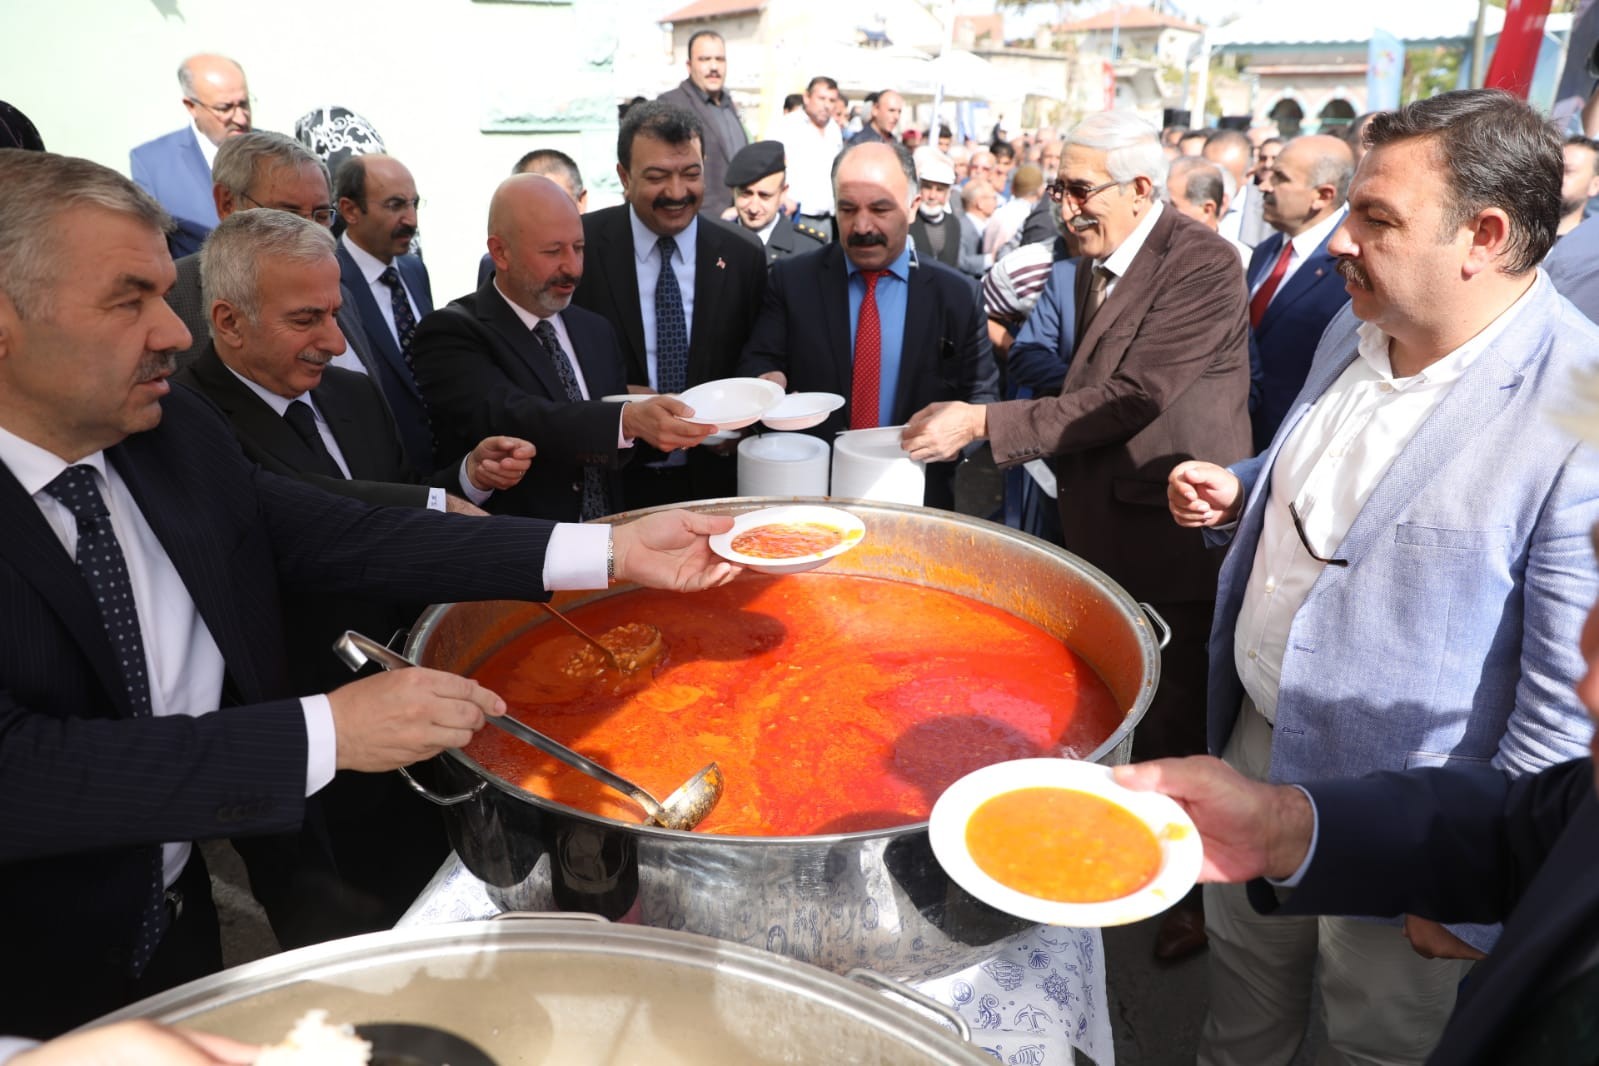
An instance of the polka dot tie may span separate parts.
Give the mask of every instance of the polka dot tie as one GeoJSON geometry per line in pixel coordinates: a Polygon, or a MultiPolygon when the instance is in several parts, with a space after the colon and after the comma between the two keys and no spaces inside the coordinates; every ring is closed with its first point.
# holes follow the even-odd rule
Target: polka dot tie
{"type": "Polygon", "coordinates": [[[849,424],[851,429],[873,428],[880,425],[881,335],[880,319],[875,299],[875,287],[886,271],[860,271],[866,287],[858,314],[854,351],[849,424]]]}
{"type": "MultiPolygon", "coordinates": [[[[567,400],[574,403],[583,402],[584,398],[574,368],[560,344],[558,336],[549,320],[540,320],[533,331],[536,339],[549,356],[560,380],[567,400]]],[[[587,521],[610,513],[606,500],[606,489],[603,471],[594,465],[584,465],[580,513],[581,520],[587,521]]]]}
{"type": "MultiPolygon", "coordinates": [[[[125,558],[117,540],[92,467],[71,466],[44,488],[73,514],[77,527],[76,561],[96,601],[124,684],[128,703],[134,717],[149,717],[152,711],[144,647],[125,558]]],[[[149,845],[150,891],[142,912],[131,967],[135,975],[142,972],[165,930],[164,876],[161,846],[149,845]]]]}
{"type": "Polygon", "coordinates": [[[660,257],[660,270],[655,292],[655,309],[658,392],[665,394],[682,392],[687,386],[687,376],[689,340],[681,292],[672,262],[679,251],[673,237],[663,236],[657,241],[660,257]]]}

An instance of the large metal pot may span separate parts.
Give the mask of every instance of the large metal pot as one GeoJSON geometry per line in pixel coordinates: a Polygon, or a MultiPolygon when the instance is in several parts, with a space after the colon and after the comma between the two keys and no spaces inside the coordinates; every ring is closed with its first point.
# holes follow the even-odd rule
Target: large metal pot
{"type": "MultiPolygon", "coordinates": [[[[458,750],[438,761],[449,798],[447,823],[453,844],[470,871],[487,884],[491,899],[504,910],[577,910],[694,932],[767,949],[841,972],[864,965],[899,979],[918,981],[984,960],[996,944],[1026,928],[1026,924],[976,901],[950,880],[932,857],[925,822],[883,830],[805,837],[738,837],[688,833],[613,821],[543,799],[489,773],[458,750]]],[[[863,543],[829,564],[834,572],[896,579],[960,594],[1001,608],[1062,638],[1097,670],[1127,712],[1119,726],[1089,757],[1108,764],[1128,761],[1133,728],[1146,710],[1158,680],[1160,644],[1144,611],[1104,574],[1059,548],[1002,526],[940,510],[844,500],[867,525],[863,543]]],[[[531,604],[498,602],[432,606],[414,630],[407,651],[423,665],[469,674],[502,645],[547,617],[531,604]]],[[[733,514],[783,501],[757,498],[701,502],[693,509],[733,514]]],[[[570,606],[627,590],[621,587],[603,593],[556,597],[570,606]]]]}
{"type": "Polygon", "coordinates": [[[908,1006],[841,978],[764,953],[688,934],[583,921],[515,918],[376,933],[298,949],[207,977],[133,1005],[103,1020],[150,1018],[254,1042],[277,1042],[308,1009],[326,1009],[334,1022],[401,1022],[438,1026],[472,1041],[501,1066],[565,1063],[673,1065],[730,1062],[765,1064],[992,1064],[992,1059],[908,1006]]]}

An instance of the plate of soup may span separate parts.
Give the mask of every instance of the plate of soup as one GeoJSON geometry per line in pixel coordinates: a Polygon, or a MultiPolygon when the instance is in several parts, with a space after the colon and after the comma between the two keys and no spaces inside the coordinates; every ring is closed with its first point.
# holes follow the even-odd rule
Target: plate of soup
{"type": "Polygon", "coordinates": [[[865,535],[865,524],[853,513],[838,508],[810,505],[794,505],[760,509],[736,516],[732,530],[709,538],[709,548],[725,559],[760,573],[779,575],[799,573],[814,569],[859,544],[865,535]]]}
{"type": "Polygon", "coordinates": [[[1162,794],[1129,790],[1115,782],[1108,767],[1070,759],[1036,758],[992,764],[956,780],[937,800],[930,815],[929,834],[935,857],[950,877],[977,898],[1005,912],[1037,922],[1064,926],[1099,927],[1126,924],[1158,914],[1181,899],[1197,881],[1202,859],[1201,839],[1180,805],[1162,794]]]}

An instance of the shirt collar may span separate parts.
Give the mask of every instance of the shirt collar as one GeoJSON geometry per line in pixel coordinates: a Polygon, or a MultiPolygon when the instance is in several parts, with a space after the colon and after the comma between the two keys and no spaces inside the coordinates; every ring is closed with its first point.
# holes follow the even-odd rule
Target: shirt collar
{"type": "Polygon", "coordinates": [[[776,227],[779,216],[775,214],[771,221],[764,227],[758,231],[754,231],[764,245],[769,243],[770,238],[776,227]]]}
{"type": "Polygon", "coordinates": [[[351,240],[348,230],[339,238],[369,285],[376,282],[381,274],[392,265],[384,263],[351,240]]]}
{"type": "Polygon", "coordinates": [[[1400,391],[1417,384],[1445,385],[1457,380],[1504,331],[1541,287],[1549,283],[1541,271],[1535,282],[1513,303],[1477,334],[1439,360],[1409,378],[1394,378],[1389,357],[1391,337],[1373,323],[1363,322],[1357,327],[1358,355],[1378,377],[1400,391]]]}
{"type": "MultiPolygon", "coordinates": [[[[908,238],[899,256],[887,265],[886,271],[903,282],[908,282],[909,271],[915,263],[914,253],[911,242],[908,238]]],[[[847,276],[852,278],[862,272],[846,255],[847,276]]]]}
{"type": "Polygon", "coordinates": [[[1323,219],[1290,240],[1294,250],[1294,257],[1302,261],[1315,251],[1328,236],[1343,220],[1347,212],[1347,204],[1340,207],[1323,219]]]}
{"type": "Polygon", "coordinates": [[[494,280],[494,287],[496,292],[505,302],[521,322],[531,331],[535,329],[540,322],[550,321],[553,326],[556,316],[541,317],[525,309],[505,294],[498,284],[498,275],[494,280]]]}
{"type": "MultiPolygon", "coordinates": [[[[652,231],[644,224],[630,203],[627,209],[632,231],[635,256],[640,263],[646,261],[650,255],[656,251],[660,236],[652,231]]],[[[685,262],[691,262],[696,248],[698,220],[697,214],[691,221],[687,228],[674,237],[679,253],[683,257],[685,262]]]]}
{"type": "Polygon", "coordinates": [[[215,159],[219,147],[212,143],[199,129],[196,123],[191,119],[191,129],[207,165],[208,171],[214,167],[215,159]]]}
{"type": "Polygon", "coordinates": [[[104,451],[96,451],[70,464],[53,453],[0,427],[0,458],[28,495],[35,496],[73,464],[93,467],[100,475],[103,482],[107,478],[104,451]]]}
{"type": "Polygon", "coordinates": [[[726,105],[729,101],[728,93],[724,85],[720,100],[715,99],[706,91],[702,90],[694,84],[691,78],[685,78],[682,83],[682,87],[686,93],[701,100],[711,107],[720,107],[726,105]]]}
{"type": "Polygon", "coordinates": [[[318,410],[310,393],[302,393],[295,397],[287,398],[270,391],[223,363],[224,368],[252,392],[261,399],[280,417],[285,414],[290,404],[298,400],[303,400],[311,406],[314,412],[318,410]]]}
{"type": "Polygon", "coordinates": [[[1155,200],[1150,210],[1130,234],[1112,254],[1095,264],[1110,272],[1117,280],[1124,276],[1146,241],[1156,221],[1165,209],[1160,200],[1155,200]]]}

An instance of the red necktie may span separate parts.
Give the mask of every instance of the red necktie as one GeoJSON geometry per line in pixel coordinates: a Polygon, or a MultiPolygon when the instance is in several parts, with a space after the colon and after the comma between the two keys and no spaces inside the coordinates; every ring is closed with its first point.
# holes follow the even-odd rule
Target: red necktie
{"type": "Polygon", "coordinates": [[[1250,324],[1252,329],[1258,328],[1270,302],[1287,270],[1292,251],[1292,242],[1285,239],[1282,251],[1270,274],[1251,299],[1249,307],[1250,324]]]}
{"type": "Polygon", "coordinates": [[[850,429],[870,428],[879,426],[881,351],[881,336],[879,316],[875,298],[875,286],[886,271],[860,271],[865,280],[866,290],[859,309],[855,341],[851,395],[850,429]]]}

